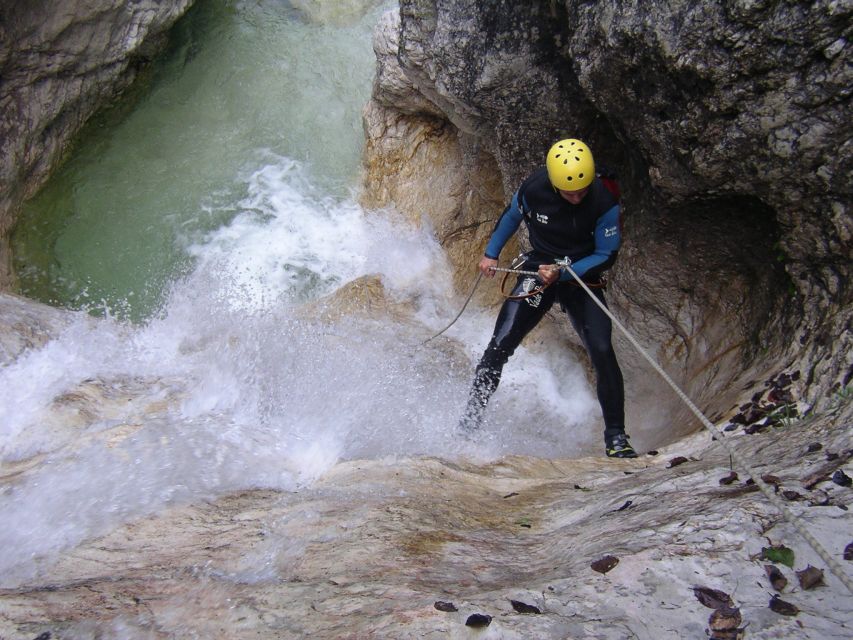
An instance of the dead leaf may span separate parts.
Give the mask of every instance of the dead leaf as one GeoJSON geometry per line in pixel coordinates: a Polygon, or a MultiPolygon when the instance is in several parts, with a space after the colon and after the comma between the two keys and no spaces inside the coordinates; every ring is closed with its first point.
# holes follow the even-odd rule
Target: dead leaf
{"type": "Polygon", "coordinates": [[[728,475],[720,479],[719,482],[720,485],[728,485],[738,480],[738,475],[735,471],[731,471],[728,475]]]}
{"type": "Polygon", "coordinates": [[[591,563],[591,568],[595,571],[604,574],[613,569],[618,563],[619,559],[611,555],[607,555],[591,563]]]}
{"type": "Polygon", "coordinates": [[[782,591],[787,585],[787,580],[784,575],[775,565],[767,564],[764,568],[768,578],[770,580],[771,584],[776,591],[782,591]]]}
{"type": "Polygon", "coordinates": [[[765,474],[760,477],[766,483],[777,487],[781,484],[781,480],[777,477],[773,475],[769,474],[765,474]]]}
{"type": "Polygon", "coordinates": [[[731,631],[737,629],[742,622],[742,616],[740,610],[735,607],[724,607],[715,610],[709,617],[709,627],[712,632],[731,631]]]}
{"type": "Polygon", "coordinates": [[[539,608],[535,606],[527,604],[523,602],[515,600],[510,600],[511,605],[516,612],[524,614],[540,614],[541,612],[539,608]]]}
{"type": "Polygon", "coordinates": [[[694,594],[701,604],[709,608],[715,609],[730,608],[734,607],[734,603],[728,594],[722,591],[706,587],[694,586],[693,589],[694,594]]]}
{"type": "Polygon", "coordinates": [[[853,480],[842,470],[838,469],[832,475],[831,479],[834,483],[844,487],[849,487],[853,484],[853,480]]]}
{"type": "Polygon", "coordinates": [[[795,616],[799,613],[799,609],[794,605],[781,599],[775,595],[770,599],[769,608],[773,611],[782,615],[791,616],[795,616]]]}
{"type": "Polygon", "coordinates": [[[679,456],[670,460],[668,468],[672,468],[680,465],[685,463],[689,461],[687,457],[679,456]]]}
{"type": "Polygon", "coordinates": [[[824,576],[823,571],[810,565],[805,570],[795,572],[799,581],[800,587],[806,590],[822,585],[824,576]]]}
{"type": "Polygon", "coordinates": [[[466,626],[477,628],[483,628],[489,626],[492,620],[492,616],[476,613],[469,616],[465,622],[466,626]]]}
{"type": "Polygon", "coordinates": [[[628,500],[621,507],[611,512],[615,513],[616,512],[620,512],[627,509],[631,507],[632,503],[632,500],[628,500]]]}
{"type": "Polygon", "coordinates": [[[434,604],[435,609],[445,612],[454,612],[458,611],[457,607],[451,602],[437,601],[434,604]]]}
{"type": "Polygon", "coordinates": [[[803,499],[803,496],[797,492],[792,490],[785,490],[780,493],[788,500],[791,501],[799,501],[803,499]]]}

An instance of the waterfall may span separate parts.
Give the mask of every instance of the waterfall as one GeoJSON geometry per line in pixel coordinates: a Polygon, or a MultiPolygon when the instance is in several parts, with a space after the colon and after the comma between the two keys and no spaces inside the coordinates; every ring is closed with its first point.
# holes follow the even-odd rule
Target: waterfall
{"type": "Polygon", "coordinates": [[[72,159],[28,207],[15,245],[26,293],[79,309],[63,333],[42,348],[29,350],[0,370],[0,450],[6,483],[0,495],[0,587],[10,586],[48,565],[56,552],[126,521],[182,503],[249,488],[292,490],[311,482],[341,459],[428,455],[490,459],[509,454],[572,456],[599,439],[589,426],[599,411],[579,366],[566,354],[519,350],[490,409],[489,429],[474,441],[460,441],[454,430],[475,364],[494,320],[492,312],[470,309],[445,337],[425,347],[419,344],[451,317],[462,301],[453,296],[448,263],[426,219],[414,226],[391,211],[366,211],[357,204],[361,107],[369,96],[372,67],[370,31],[383,7],[370,6],[348,23],[316,24],[294,9],[282,12],[280,3],[213,3],[197,7],[178,28],[182,36],[152,78],[150,90],[126,113],[102,116],[72,159]],[[382,285],[386,303],[406,312],[330,313],[347,301],[340,292],[365,276],[382,285]]]}

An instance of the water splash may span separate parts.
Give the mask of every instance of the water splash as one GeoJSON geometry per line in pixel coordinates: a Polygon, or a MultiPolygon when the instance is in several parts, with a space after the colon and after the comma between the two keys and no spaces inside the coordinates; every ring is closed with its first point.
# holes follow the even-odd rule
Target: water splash
{"type": "MultiPolygon", "coordinates": [[[[350,104],[342,121],[328,92],[352,82],[338,66],[325,89],[309,82],[313,59],[325,54],[323,41],[341,33],[326,25],[308,25],[309,32],[293,30],[291,22],[261,19],[272,3],[247,3],[242,38],[227,29],[213,34],[236,41],[188,49],[171,60],[175,72],[123,125],[82,154],[81,166],[94,169],[80,182],[74,166],[56,189],[73,191],[78,214],[65,222],[77,233],[58,244],[77,249],[83,262],[98,262],[92,273],[121,276],[103,287],[74,284],[75,296],[103,304],[108,316],[97,320],[78,312],[55,339],[0,367],[0,586],[12,586],[48,568],[58,552],[121,523],[183,503],[214,498],[230,491],[261,488],[289,491],[310,484],[340,459],[428,455],[490,459],[509,454],[573,456],[598,437],[588,425],[598,412],[580,367],[565,355],[519,349],[494,397],[483,433],[472,441],[460,441],[454,431],[474,368],[495,318],[471,308],[444,338],[419,346],[458,310],[446,259],[427,221],[407,222],[392,211],[363,211],[350,191],[362,133],[343,133],[360,107],[350,104]],[[249,44],[253,57],[259,51],[255,27],[271,25],[270,41],[307,53],[305,58],[266,56],[260,75],[247,63],[240,82],[186,110],[186,95],[218,88],[231,66],[210,61],[249,44]],[[281,115],[269,66],[288,67],[287,88],[312,87],[281,115]],[[119,237],[131,243],[125,249],[107,247],[105,262],[73,239],[100,242],[119,237]],[[139,325],[124,321],[143,297],[160,309],[139,325]],[[167,140],[135,146],[134,139],[158,129],[151,122],[162,122],[167,140]],[[132,224],[124,224],[113,208],[120,192],[128,196],[132,224]],[[240,90],[247,82],[255,88],[247,120],[240,90]],[[362,310],[352,301],[357,281],[369,288],[362,310]],[[168,231],[149,242],[129,231],[161,228],[168,231]],[[178,279],[172,265],[155,278],[146,265],[179,262],[178,279]],[[157,191],[136,189],[153,168],[157,191]],[[349,136],[344,146],[316,143],[321,141],[349,136]],[[181,152],[194,139],[204,143],[188,155],[181,152]],[[111,317],[117,303],[128,305],[129,313],[111,317]],[[166,182],[166,173],[184,176],[185,181],[166,182]],[[93,204],[111,203],[105,213],[93,204]],[[134,160],[120,168],[116,158],[134,160]],[[102,303],[117,286],[121,292],[102,303]]],[[[352,26],[351,40],[366,39],[365,21],[352,26]]]]}

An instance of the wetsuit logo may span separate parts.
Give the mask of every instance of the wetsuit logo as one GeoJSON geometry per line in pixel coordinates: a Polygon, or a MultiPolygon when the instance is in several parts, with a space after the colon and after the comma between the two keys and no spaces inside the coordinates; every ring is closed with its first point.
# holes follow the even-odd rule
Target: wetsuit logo
{"type": "MultiPolygon", "coordinates": [[[[536,278],[525,278],[522,282],[521,288],[524,294],[528,294],[536,288],[538,282],[536,278]]],[[[524,299],[527,304],[534,308],[537,308],[541,302],[542,298],[542,293],[537,294],[524,299]]]]}
{"type": "Polygon", "coordinates": [[[605,229],[604,233],[604,237],[609,238],[616,236],[618,231],[618,227],[614,226],[606,229],[605,229]]]}
{"type": "Polygon", "coordinates": [[[548,224],[548,220],[549,220],[548,216],[544,214],[536,213],[536,218],[538,222],[544,224],[548,224]]]}

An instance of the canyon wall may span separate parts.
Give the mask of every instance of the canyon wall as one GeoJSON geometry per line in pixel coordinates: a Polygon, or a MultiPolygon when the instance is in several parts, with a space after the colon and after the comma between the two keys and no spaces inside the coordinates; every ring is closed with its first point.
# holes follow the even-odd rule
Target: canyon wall
{"type": "MultiPolygon", "coordinates": [[[[529,171],[541,164],[552,141],[576,136],[589,142],[597,158],[619,174],[624,194],[625,242],[612,276],[610,304],[672,374],[716,418],[749,396],[757,398],[782,371],[794,378],[795,398],[812,406],[826,401],[851,378],[850,320],[851,154],[849,27],[853,8],[836,2],[727,2],[591,3],[578,1],[517,3],[474,0],[403,0],[376,30],[377,76],[373,99],[366,110],[368,200],[396,203],[416,216],[427,212],[457,267],[461,290],[473,282],[475,264],[507,199],[529,171]],[[408,172],[383,171],[390,145],[422,158],[455,156],[457,164],[425,162],[408,172]],[[421,189],[430,181],[443,185],[421,200],[394,197],[421,189]]],[[[649,399],[644,411],[651,412],[670,393],[647,384],[643,362],[622,343],[619,352],[633,374],[628,393],[649,399]]],[[[676,402],[662,412],[680,421],[676,402]]]]}

